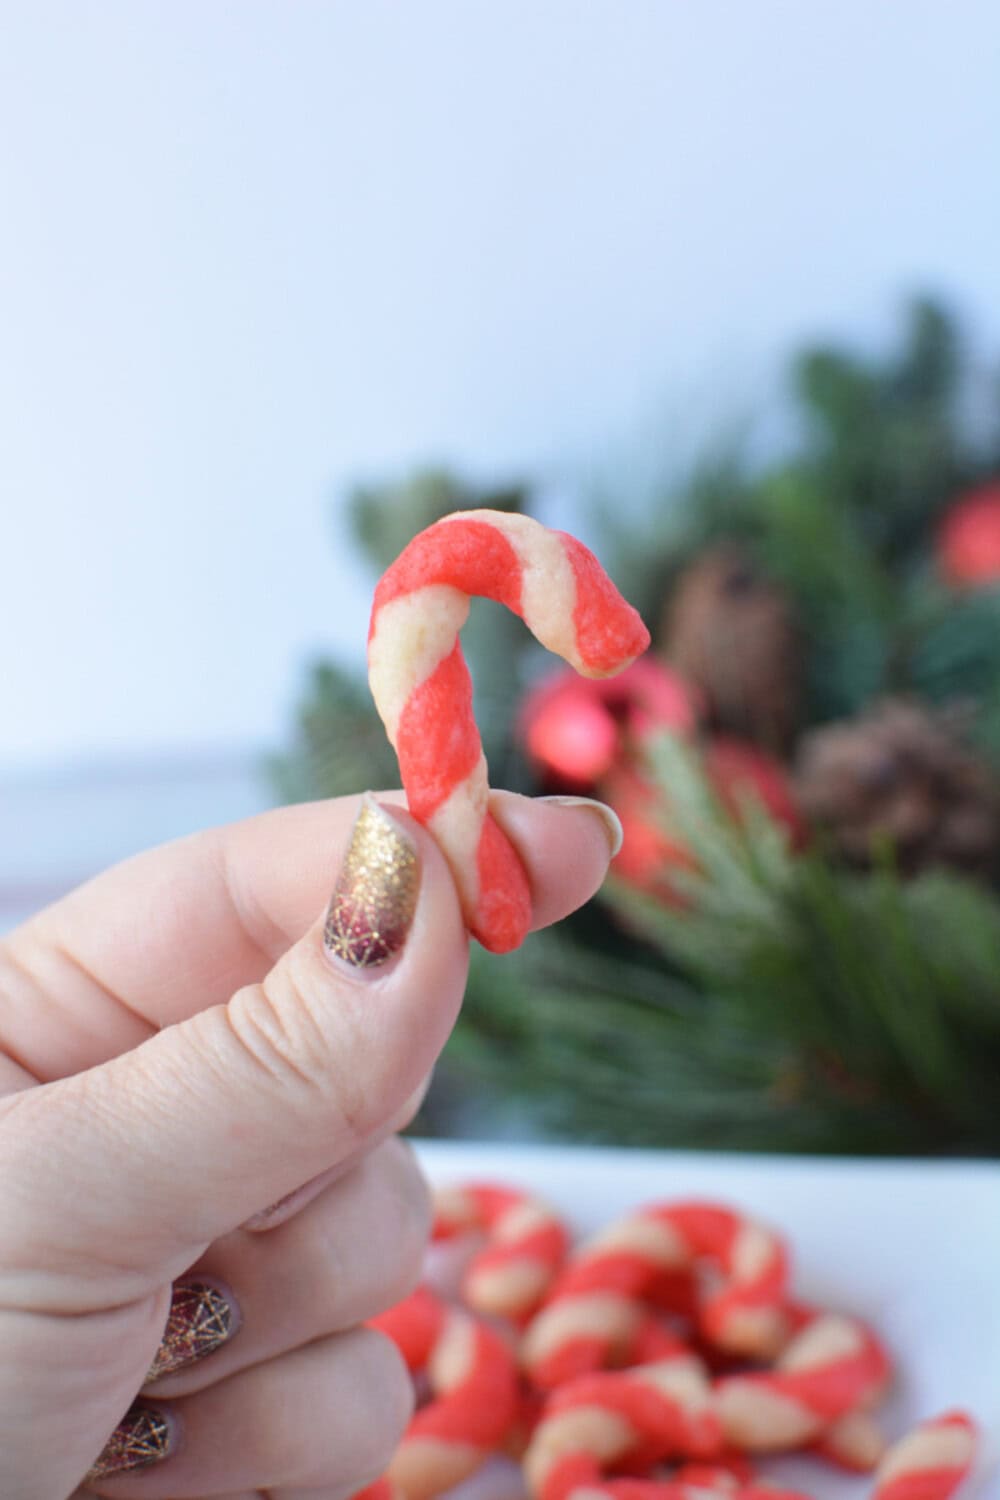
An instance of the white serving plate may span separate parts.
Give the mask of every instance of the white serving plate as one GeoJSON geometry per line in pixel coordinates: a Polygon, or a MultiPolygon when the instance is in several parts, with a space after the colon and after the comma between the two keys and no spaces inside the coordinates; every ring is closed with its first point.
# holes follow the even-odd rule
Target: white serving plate
{"type": "MultiPolygon", "coordinates": [[[[432,1182],[444,1184],[470,1178],[492,1179],[535,1190],[559,1208],[576,1233],[584,1234],[641,1203],[660,1198],[697,1195],[723,1200],[765,1219],[787,1235],[794,1253],[796,1291],[808,1299],[857,1313],[871,1320],[893,1353],[900,1377],[881,1414],[888,1435],[899,1436],[918,1420],[959,1405],[971,1412],[983,1428],[984,1450],[976,1481],[962,1490],[962,1500],[1000,1500],[1000,1165],[969,1162],[850,1160],[461,1143],[416,1142],[418,1154],[432,1182]]],[[[868,1500],[871,1480],[843,1475],[811,1461],[787,1459],[766,1466],[769,1473],[824,1500],[868,1500]]],[[[512,1470],[502,1470],[462,1488],[471,1496],[509,1500],[517,1493],[512,1470]]]]}

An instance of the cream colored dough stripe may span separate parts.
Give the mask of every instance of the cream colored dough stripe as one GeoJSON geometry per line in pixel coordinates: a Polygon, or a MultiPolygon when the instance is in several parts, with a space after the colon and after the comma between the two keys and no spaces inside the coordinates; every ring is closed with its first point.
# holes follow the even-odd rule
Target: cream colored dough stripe
{"type": "Polygon", "coordinates": [[[542,1310],[527,1330],[522,1346],[524,1358],[533,1365],[574,1338],[591,1337],[618,1339],[630,1336],[640,1320],[640,1310],[635,1302],[614,1293],[596,1292],[558,1300],[542,1310]]]}
{"type": "Polygon", "coordinates": [[[482,1450],[467,1442],[426,1437],[404,1438],[390,1464],[388,1476],[408,1500],[427,1500],[451,1489],[469,1476],[478,1465],[482,1456],[482,1450]]]}
{"type": "Polygon", "coordinates": [[[435,1188],[433,1196],[435,1211],[440,1218],[450,1223],[465,1223],[472,1225],[478,1223],[478,1210],[472,1195],[462,1188],[453,1186],[435,1188]]]}
{"type": "Polygon", "coordinates": [[[634,1440],[633,1429],[626,1419],[599,1406],[581,1406],[564,1411],[543,1420],[537,1429],[524,1462],[525,1473],[533,1492],[539,1494],[553,1465],[566,1454],[584,1452],[600,1461],[612,1460],[627,1450],[634,1440]]]}
{"type": "Polygon", "coordinates": [[[400,716],[411,695],[450,653],[469,612],[469,597],[448,585],[430,584],[391,600],[378,610],[368,650],[369,678],[373,698],[391,743],[395,747],[400,716]]]}
{"type": "Polygon", "coordinates": [[[471,1371],[475,1357],[475,1327],[471,1320],[460,1313],[452,1313],[433,1351],[428,1367],[428,1374],[434,1388],[440,1392],[451,1390],[465,1379],[471,1371]]]}
{"type": "Polygon", "coordinates": [[[781,1359],[780,1366],[782,1373],[799,1371],[829,1364],[854,1356],[863,1348],[863,1341],[857,1325],[849,1319],[835,1315],[823,1315],[797,1336],[787,1354],[781,1359]]]}
{"type": "Polygon", "coordinates": [[[641,1377],[644,1383],[652,1386],[665,1396],[672,1399],[691,1414],[707,1410],[712,1404],[712,1391],[701,1363],[697,1357],[683,1355],[675,1359],[664,1360],[641,1367],[641,1377]]]}
{"type": "Polygon", "coordinates": [[[655,1265],[666,1268],[683,1267],[691,1261],[690,1249],[675,1229],[667,1222],[641,1216],[618,1221],[588,1241],[580,1253],[580,1259],[612,1252],[631,1252],[655,1265]]]}
{"type": "Polygon", "coordinates": [[[523,1306],[540,1298],[550,1279],[548,1267],[536,1260],[527,1257],[512,1259],[497,1267],[475,1269],[471,1275],[478,1310],[502,1313],[514,1305],[523,1306]]]}
{"type": "Polygon", "coordinates": [[[734,1276],[741,1280],[750,1280],[764,1272],[774,1257],[776,1248],[774,1236],[762,1226],[751,1221],[743,1225],[736,1238],[731,1257],[734,1276]]]}
{"type": "Polygon", "coordinates": [[[550,1227],[555,1216],[547,1206],[536,1200],[529,1200],[514,1205],[503,1214],[497,1223],[494,1236],[497,1243],[512,1243],[538,1229],[550,1227]]]}
{"type": "Polygon", "coordinates": [[[735,1380],[730,1384],[724,1385],[717,1395],[717,1409],[726,1436],[735,1446],[745,1446],[752,1451],[778,1450],[792,1447],[813,1437],[819,1424],[811,1410],[792,1398],[783,1396],[760,1385],[735,1380]]]}
{"type": "Polygon", "coordinates": [[[879,1469],[877,1477],[879,1484],[885,1484],[891,1479],[913,1471],[960,1468],[970,1463],[975,1445],[969,1431],[961,1426],[930,1426],[916,1430],[903,1439],[890,1450],[879,1469]]]}
{"type": "MultiPolygon", "coordinates": [[[[586,671],[579,658],[573,619],[576,602],[576,579],[559,535],[526,516],[500,514],[491,522],[507,539],[516,553],[522,569],[522,610],[526,625],[543,646],[563,658],[579,671],[586,671]]],[[[457,513],[446,520],[475,519],[474,513],[457,513]]]]}
{"type": "Polygon", "coordinates": [[[471,774],[455,786],[449,795],[428,821],[428,828],[446,851],[466,909],[474,910],[478,904],[479,888],[477,853],[480,835],[487,808],[489,789],[485,757],[482,756],[471,774]]]}

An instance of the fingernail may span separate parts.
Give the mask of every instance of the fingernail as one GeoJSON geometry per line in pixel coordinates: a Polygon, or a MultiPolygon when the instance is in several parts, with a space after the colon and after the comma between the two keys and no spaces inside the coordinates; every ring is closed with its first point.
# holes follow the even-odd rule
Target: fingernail
{"type": "Polygon", "coordinates": [[[115,1429],[96,1462],[83,1478],[85,1483],[158,1464],[170,1456],[176,1447],[177,1428],[175,1419],[164,1408],[135,1402],[115,1429]]]}
{"type": "Polygon", "coordinates": [[[624,838],[623,828],[620,819],[611,807],[601,801],[577,796],[564,795],[543,797],[536,800],[543,802],[568,807],[580,807],[590,809],[600,816],[604,824],[613,858],[620,852],[624,838]]]}
{"type": "Polygon", "coordinates": [[[198,1282],[174,1285],[166,1328],[158,1350],[146,1379],[148,1383],[203,1359],[229,1340],[239,1327],[239,1317],[234,1304],[216,1285],[198,1282]]]}
{"type": "Polygon", "coordinates": [[[403,948],[413,918],[419,886],[419,864],[413,842],[370,796],[366,796],[356,821],[345,859],[328,908],[324,928],[324,943],[327,953],[358,971],[376,968],[386,963],[403,948]]]}

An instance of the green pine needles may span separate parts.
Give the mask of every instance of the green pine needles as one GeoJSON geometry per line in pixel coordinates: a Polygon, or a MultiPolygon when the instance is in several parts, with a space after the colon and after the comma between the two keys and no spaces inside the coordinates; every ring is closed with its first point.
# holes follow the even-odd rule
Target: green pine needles
{"type": "MultiPolygon", "coordinates": [[[[904,880],[887,841],[864,872],[843,867],[818,837],[800,853],[752,801],[736,816],[712,792],[696,748],[662,735],[647,744],[645,772],[658,795],[663,831],[690,856],[691,868],[670,867],[671,901],[613,880],[592,907],[501,960],[475,951],[466,1005],[422,1122],[424,1129],[529,1132],[652,1145],[843,1152],[1000,1152],[1000,899],[995,888],[934,868],[904,880]]],[[[786,592],[801,632],[804,669],[797,729],[858,717],[883,695],[909,696],[931,708],[959,705],[979,754],[1000,769],[1000,585],[955,590],[942,581],[938,555],[941,519],[958,496],[1000,474],[1000,381],[984,375],[946,311],[927,301],[914,304],[898,348],[880,359],[829,348],[808,350],[791,366],[790,397],[798,440],[780,460],[757,465],[728,450],[662,492],[642,524],[628,503],[610,510],[601,551],[618,583],[656,629],[671,584],[690,560],[721,538],[734,543],[786,592]]],[[[360,674],[324,661],[312,672],[293,745],[271,768],[282,796],[289,801],[397,784],[398,772],[360,674]]],[[[516,721],[525,688],[548,664],[520,623],[495,606],[477,606],[464,637],[493,784],[535,789],[517,746],[516,721]]],[[[386,488],[359,491],[350,502],[354,535],[375,577],[417,531],[455,508],[529,508],[526,490],[490,492],[434,471],[386,488]]]]}

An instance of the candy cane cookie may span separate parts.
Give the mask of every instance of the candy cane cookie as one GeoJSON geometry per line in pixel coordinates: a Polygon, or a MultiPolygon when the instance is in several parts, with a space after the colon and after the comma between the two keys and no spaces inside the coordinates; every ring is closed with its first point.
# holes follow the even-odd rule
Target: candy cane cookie
{"type": "Polygon", "coordinates": [[[585,1375],[562,1386],[550,1395],[524,1458],[524,1477],[537,1500],[597,1500],[597,1495],[616,1495],[619,1485],[647,1485],[650,1499],[674,1500],[670,1481],[609,1481],[605,1476],[624,1465],[632,1472],[672,1456],[711,1456],[720,1446],[721,1428],[712,1408],[710,1383],[701,1360],[682,1348],[672,1357],[626,1370],[585,1375]]]}
{"type": "Polygon", "coordinates": [[[971,1418],[964,1412],[952,1411],[920,1424],[889,1449],[878,1470],[872,1500],[951,1500],[971,1470],[975,1458],[977,1443],[977,1429],[971,1418]]]}
{"type": "Polygon", "coordinates": [[[703,1336],[726,1351],[766,1357],[788,1336],[784,1307],[789,1265],[783,1243],[771,1230],[730,1209],[702,1201],[654,1204],[613,1224],[578,1250],[557,1278],[546,1302],[527,1328],[522,1345],[522,1362],[533,1383],[550,1390],[583,1371],[636,1361],[636,1342],[648,1327],[648,1304],[658,1304],[664,1283],[676,1285],[678,1275],[707,1263],[722,1281],[698,1298],[697,1317],[703,1336]]]}
{"type": "Polygon", "coordinates": [[[434,1198],[435,1214],[432,1238],[439,1241],[477,1230],[487,1232],[488,1242],[467,1265],[462,1281],[462,1297],[469,1307],[483,1314],[505,1317],[520,1323],[537,1308],[569,1251],[569,1234],[550,1206],[526,1192],[494,1184],[471,1183],[437,1191],[434,1198]]]}
{"type": "Polygon", "coordinates": [[[474,1472],[503,1443],[519,1412],[519,1392],[514,1358],[501,1336],[467,1311],[448,1306],[425,1286],[369,1324],[394,1340],[411,1372],[425,1372],[432,1399],[416,1412],[382,1482],[365,1493],[366,1500],[429,1500],[474,1472]]]}
{"type": "Polygon", "coordinates": [[[800,1311],[801,1327],[771,1369],[722,1377],[716,1384],[716,1406],[727,1440],[736,1447],[753,1452],[793,1450],[813,1443],[850,1412],[871,1408],[884,1394],[891,1376],[891,1365],[886,1352],[872,1331],[860,1320],[840,1314],[812,1310],[800,1311]]]}
{"type": "Polygon", "coordinates": [[[527,933],[531,902],[526,876],[516,852],[487,810],[487,768],[472,710],[472,684],[458,640],[473,595],[497,600],[519,615],[541,644],[560,656],[585,677],[606,677],[628,666],[649,644],[649,635],[636,611],[620,596],[593,555],[578,541],[524,516],[483,510],[453,513],[416,536],[382,577],[375,591],[368,642],[369,681],[376,706],[398,758],[411,813],[433,833],[450,864],[458,886],[468,927],[484,946],[499,953],[517,947],[527,933]]]}

